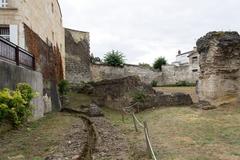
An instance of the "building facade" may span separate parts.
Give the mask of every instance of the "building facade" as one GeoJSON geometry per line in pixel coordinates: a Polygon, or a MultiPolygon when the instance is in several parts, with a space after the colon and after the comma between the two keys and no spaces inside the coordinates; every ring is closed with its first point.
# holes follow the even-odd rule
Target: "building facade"
{"type": "Polygon", "coordinates": [[[64,73],[65,57],[65,46],[64,29],[62,25],[62,17],[61,10],[59,4],[57,0],[46,0],[42,1],[36,0],[0,0],[0,36],[5,38],[25,49],[33,52],[34,49],[28,43],[27,39],[26,28],[30,29],[34,33],[44,42],[48,45],[53,47],[58,48],[61,57],[62,65],[62,69],[64,73]]]}

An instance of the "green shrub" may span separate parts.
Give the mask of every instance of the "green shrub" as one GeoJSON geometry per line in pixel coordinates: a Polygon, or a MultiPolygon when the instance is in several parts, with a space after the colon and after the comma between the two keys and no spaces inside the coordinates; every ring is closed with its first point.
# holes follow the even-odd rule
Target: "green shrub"
{"type": "Polygon", "coordinates": [[[157,87],[158,85],[158,81],[154,80],[151,82],[151,86],[153,87],[157,87]]]}
{"type": "Polygon", "coordinates": [[[144,103],[147,97],[144,91],[140,90],[139,90],[135,92],[134,93],[132,97],[134,102],[137,102],[144,103]]]}
{"type": "Polygon", "coordinates": [[[178,87],[185,86],[195,86],[195,84],[185,81],[180,81],[176,83],[176,86],[180,86],[178,87]]]}
{"type": "Polygon", "coordinates": [[[167,62],[165,58],[164,57],[160,57],[156,59],[153,65],[154,70],[155,69],[159,69],[158,70],[162,71],[162,66],[167,64],[167,62]]]}
{"type": "Polygon", "coordinates": [[[66,95],[69,90],[69,82],[67,80],[63,80],[59,82],[58,87],[59,93],[62,95],[66,95]]]}
{"type": "Polygon", "coordinates": [[[12,126],[17,126],[26,122],[29,116],[31,116],[32,111],[32,107],[30,103],[33,98],[37,95],[36,92],[34,92],[30,85],[23,83],[21,83],[17,85],[17,89],[14,91],[8,89],[4,89],[0,91],[0,122],[6,119],[7,120],[8,120],[14,125],[12,126]]]}
{"type": "Polygon", "coordinates": [[[123,66],[125,61],[124,56],[121,52],[112,50],[112,51],[105,54],[104,59],[104,63],[111,66],[123,66]]]}

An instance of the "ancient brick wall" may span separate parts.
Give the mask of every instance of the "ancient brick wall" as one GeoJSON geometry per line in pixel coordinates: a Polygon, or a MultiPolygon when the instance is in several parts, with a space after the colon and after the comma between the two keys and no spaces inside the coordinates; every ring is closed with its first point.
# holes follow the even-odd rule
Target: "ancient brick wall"
{"type": "Polygon", "coordinates": [[[200,78],[198,88],[200,101],[201,100],[209,101],[212,105],[216,105],[216,106],[220,105],[224,103],[236,102],[239,97],[240,65],[240,35],[236,32],[210,32],[203,37],[198,40],[197,43],[198,52],[200,53],[200,78]]]}
{"type": "Polygon", "coordinates": [[[58,95],[57,90],[57,83],[64,78],[63,75],[63,66],[61,55],[59,51],[58,45],[54,46],[47,44],[34,32],[26,25],[24,25],[25,31],[25,38],[27,47],[29,51],[29,52],[33,54],[36,60],[36,70],[42,73],[43,77],[44,90],[43,94],[45,95],[46,94],[52,98],[53,105],[53,109],[56,109],[60,107],[58,95]]]}
{"type": "Polygon", "coordinates": [[[91,80],[90,61],[90,50],[89,37],[89,33],[85,32],[77,31],[69,29],[65,29],[65,41],[66,57],[65,61],[66,65],[65,71],[66,69],[66,79],[71,83],[81,83],[81,81],[89,81],[91,80]]]}

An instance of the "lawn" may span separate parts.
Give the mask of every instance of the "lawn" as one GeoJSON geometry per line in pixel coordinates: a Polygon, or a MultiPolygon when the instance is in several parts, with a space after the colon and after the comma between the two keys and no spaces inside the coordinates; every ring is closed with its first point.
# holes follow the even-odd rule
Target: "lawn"
{"type": "Polygon", "coordinates": [[[25,126],[17,130],[13,130],[3,135],[0,135],[0,160],[14,159],[40,160],[54,152],[58,150],[61,143],[66,141],[65,137],[70,131],[73,125],[81,123],[82,121],[80,118],[72,116],[66,113],[52,113],[35,122],[29,123],[25,126]]]}
{"type": "MultiPolygon", "coordinates": [[[[162,160],[240,160],[240,110],[236,108],[222,108],[214,110],[205,111],[188,107],[173,107],[169,108],[161,108],[154,110],[149,110],[136,115],[142,121],[146,120],[148,123],[150,136],[154,150],[158,158],[162,160]]],[[[128,139],[136,155],[137,159],[146,159],[145,146],[144,136],[143,132],[135,133],[131,117],[125,117],[125,121],[123,124],[121,116],[118,112],[107,109],[104,109],[105,115],[115,126],[120,127],[122,131],[128,139]]]]}

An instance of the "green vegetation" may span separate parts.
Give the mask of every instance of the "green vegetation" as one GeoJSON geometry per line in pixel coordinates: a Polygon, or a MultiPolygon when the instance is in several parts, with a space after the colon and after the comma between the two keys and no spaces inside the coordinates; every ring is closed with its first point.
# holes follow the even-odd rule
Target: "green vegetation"
{"type": "Polygon", "coordinates": [[[14,91],[6,88],[0,91],[0,122],[5,121],[10,121],[13,126],[15,126],[15,127],[20,125],[27,121],[32,112],[32,107],[30,103],[32,99],[36,96],[37,96],[37,93],[33,91],[32,87],[29,85],[24,83],[20,83],[19,85],[18,83],[16,90],[14,91]]]}
{"type": "Polygon", "coordinates": [[[124,56],[123,53],[122,53],[118,51],[112,50],[112,51],[105,54],[104,59],[104,63],[111,66],[123,66],[125,62],[124,56]]]}
{"type": "Polygon", "coordinates": [[[67,94],[69,90],[69,82],[66,80],[61,80],[58,85],[58,88],[59,92],[62,96],[67,95],[67,94]]]}
{"type": "MultiPolygon", "coordinates": [[[[240,126],[239,128],[240,120],[240,112],[238,108],[232,108],[231,106],[227,106],[227,108],[220,108],[215,110],[205,111],[188,107],[180,107],[161,108],[142,112],[136,115],[141,121],[147,121],[149,130],[150,137],[153,147],[158,159],[165,160],[179,159],[182,160],[206,160],[229,159],[227,160],[236,159],[240,159],[239,150],[240,152],[240,126]]],[[[130,144],[136,147],[131,151],[135,152],[135,159],[147,159],[146,151],[146,146],[143,131],[139,129],[140,131],[136,133],[133,126],[132,117],[125,115],[125,121],[122,123],[122,118],[120,113],[108,109],[104,109],[104,114],[115,126],[119,127],[126,137],[127,137],[130,144]]]]}
{"type": "Polygon", "coordinates": [[[193,87],[197,85],[195,83],[191,83],[186,81],[180,81],[175,84],[167,85],[160,86],[163,87],[193,87]]]}
{"type": "Polygon", "coordinates": [[[139,91],[135,91],[132,95],[133,101],[136,102],[144,103],[147,97],[146,93],[142,90],[137,90],[139,91]]]}
{"type": "Polygon", "coordinates": [[[154,80],[151,82],[151,86],[153,87],[157,87],[158,85],[158,81],[154,80]]]}
{"type": "Polygon", "coordinates": [[[164,57],[160,57],[156,59],[153,65],[154,70],[155,69],[159,69],[158,70],[162,71],[162,66],[167,64],[167,62],[165,58],[164,57]]]}
{"type": "Polygon", "coordinates": [[[19,156],[17,155],[22,155],[24,160],[30,160],[37,159],[41,160],[45,159],[49,155],[50,155],[54,152],[56,152],[62,148],[60,148],[63,142],[66,142],[66,136],[72,129],[72,125],[77,125],[82,123],[82,121],[79,117],[75,117],[70,115],[66,113],[59,113],[56,112],[48,114],[39,120],[33,122],[27,123],[22,127],[17,130],[10,131],[5,134],[0,135],[1,139],[1,144],[5,144],[0,147],[0,160],[16,159],[14,157],[19,156]]]}
{"type": "Polygon", "coordinates": [[[100,63],[101,65],[102,61],[99,57],[94,57],[94,55],[92,53],[90,56],[90,61],[93,65],[94,64],[100,63]]]}

